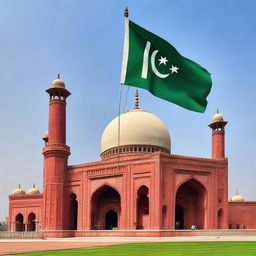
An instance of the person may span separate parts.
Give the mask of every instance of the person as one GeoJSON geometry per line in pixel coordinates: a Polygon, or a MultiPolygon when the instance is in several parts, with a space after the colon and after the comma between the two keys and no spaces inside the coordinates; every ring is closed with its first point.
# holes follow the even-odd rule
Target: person
{"type": "Polygon", "coordinates": [[[194,225],[192,225],[191,228],[191,230],[196,230],[196,226],[194,225]]]}

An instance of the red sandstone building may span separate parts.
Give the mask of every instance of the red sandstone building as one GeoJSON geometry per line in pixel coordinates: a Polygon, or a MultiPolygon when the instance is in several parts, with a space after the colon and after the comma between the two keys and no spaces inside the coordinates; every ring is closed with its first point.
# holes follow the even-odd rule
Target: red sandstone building
{"type": "Polygon", "coordinates": [[[125,231],[148,230],[155,231],[181,229],[190,229],[193,225],[200,229],[226,229],[230,228],[249,229],[256,228],[256,202],[244,201],[240,195],[235,196],[228,202],[228,161],[225,155],[225,127],[227,123],[219,113],[214,116],[212,122],[209,126],[212,131],[212,157],[208,159],[204,158],[192,157],[171,154],[171,145],[169,133],[163,122],[156,116],[139,108],[137,95],[134,108],[120,116],[120,139],[118,147],[118,118],[114,119],[104,130],[101,143],[102,148],[101,161],[70,166],[68,164],[70,149],[66,144],[66,101],[70,93],[61,79],[55,79],[51,87],[45,91],[49,94],[49,118],[48,131],[44,137],[45,145],[43,149],[44,165],[43,194],[34,187],[26,193],[20,187],[14,190],[9,197],[9,231],[44,231],[51,232],[52,236],[65,236],[76,235],[80,231],[79,235],[86,235],[89,230],[121,230],[125,231]],[[75,232],[66,230],[78,230],[75,232]]]}

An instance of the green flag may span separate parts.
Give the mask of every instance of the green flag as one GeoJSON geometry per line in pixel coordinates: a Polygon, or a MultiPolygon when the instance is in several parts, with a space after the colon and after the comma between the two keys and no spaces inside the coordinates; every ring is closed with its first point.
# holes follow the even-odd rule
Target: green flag
{"type": "Polygon", "coordinates": [[[211,78],[209,72],[198,64],[180,55],[176,49],[165,40],[148,31],[134,23],[126,19],[125,35],[122,66],[121,79],[121,84],[131,85],[132,86],[142,88],[147,90],[157,97],[167,100],[187,109],[198,112],[204,112],[208,103],[206,99],[211,89],[211,78]]]}

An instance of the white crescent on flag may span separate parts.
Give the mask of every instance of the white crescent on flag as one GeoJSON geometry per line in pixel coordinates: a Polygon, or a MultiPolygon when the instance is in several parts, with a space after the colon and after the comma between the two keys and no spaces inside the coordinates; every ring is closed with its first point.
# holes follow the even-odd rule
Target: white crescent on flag
{"type": "Polygon", "coordinates": [[[151,63],[152,69],[155,74],[156,75],[161,78],[165,78],[169,76],[170,74],[171,73],[165,74],[163,74],[158,71],[155,65],[155,60],[156,54],[157,54],[159,50],[156,50],[152,53],[151,58],[151,63]]]}

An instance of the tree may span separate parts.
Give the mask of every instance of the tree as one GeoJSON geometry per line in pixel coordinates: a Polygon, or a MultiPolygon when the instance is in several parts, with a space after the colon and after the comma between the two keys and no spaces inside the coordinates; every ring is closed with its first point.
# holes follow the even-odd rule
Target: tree
{"type": "Polygon", "coordinates": [[[6,222],[1,222],[0,225],[0,231],[8,231],[8,226],[6,222]]]}

